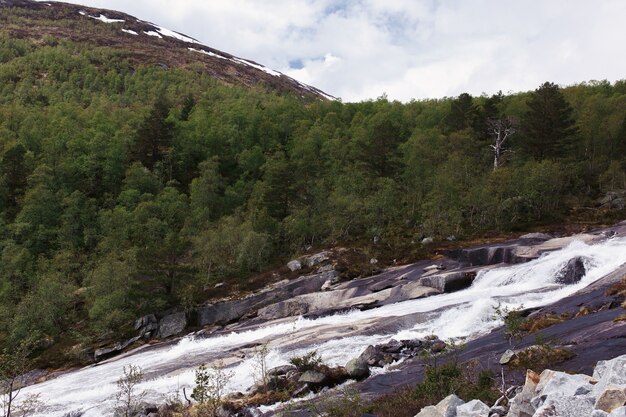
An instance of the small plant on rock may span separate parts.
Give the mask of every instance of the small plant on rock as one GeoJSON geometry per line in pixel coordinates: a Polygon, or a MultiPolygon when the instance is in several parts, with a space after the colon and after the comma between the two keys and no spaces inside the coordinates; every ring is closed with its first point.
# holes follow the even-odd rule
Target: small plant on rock
{"type": "Polygon", "coordinates": [[[138,410],[140,403],[144,396],[144,393],[136,393],[137,386],[144,380],[144,374],[139,366],[130,365],[123,368],[123,374],[117,381],[116,404],[115,408],[116,414],[125,417],[130,417],[135,415],[140,410],[138,410]]]}
{"type": "Polygon", "coordinates": [[[191,397],[199,403],[199,408],[201,413],[210,417],[216,417],[219,408],[223,403],[222,398],[225,392],[226,386],[234,375],[232,371],[226,371],[222,363],[218,363],[210,367],[203,364],[199,366],[195,373],[195,386],[192,392],[191,397]]]}
{"type": "Polygon", "coordinates": [[[323,361],[320,355],[315,350],[307,353],[301,356],[296,356],[291,358],[290,363],[296,367],[300,372],[304,372],[314,370],[323,364],[323,361]]]}
{"type": "Polygon", "coordinates": [[[494,307],[495,318],[502,320],[505,327],[505,334],[511,346],[514,340],[522,340],[524,333],[523,325],[525,320],[523,314],[523,306],[516,308],[509,308],[500,304],[494,307]]]}

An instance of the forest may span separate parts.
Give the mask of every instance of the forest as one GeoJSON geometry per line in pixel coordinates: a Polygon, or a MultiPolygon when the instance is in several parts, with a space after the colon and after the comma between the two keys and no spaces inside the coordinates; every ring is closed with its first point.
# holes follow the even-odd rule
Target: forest
{"type": "Polygon", "coordinates": [[[393,250],[420,245],[424,236],[439,241],[462,239],[578,219],[598,222],[616,214],[598,209],[598,200],[608,192],[626,189],[626,82],[591,81],[563,88],[548,81],[530,92],[418,100],[402,103],[382,97],[358,103],[303,98],[264,89],[223,84],[193,65],[179,68],[131,64],[117,50],[50,38],[41,44],[0,35],[0,343],[6,348],[33,337],[42,348],[64,338],[75,342],[96,341],[125,332],[139,315],[179,306],[189,309],[205,301],[205,290],[219,282],[245,282],[251,275],[270,270],[311,248],[359,245],[375,240],[393,250]]]}

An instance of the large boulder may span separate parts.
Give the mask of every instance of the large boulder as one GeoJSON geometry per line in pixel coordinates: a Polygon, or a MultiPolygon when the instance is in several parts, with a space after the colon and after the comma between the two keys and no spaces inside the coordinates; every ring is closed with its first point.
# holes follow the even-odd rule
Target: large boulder
{"type": "Polygon", "coordinates": [[[361,358],[355,358],[347,362],[345,366],[346,371],[350,378],[354,379],[359,380],[366,378],[370,375],[369,365],[361,358]]]}
{"type": "Polygon", "coordinates": [[[596,398],[600,396],[603,391],[610,385],[622,386],[626,386],[626,354],[606,361],[599,361],[594,369],[593,378],[598,381],[593,388],[592,393],[596,398]]]}
{"type": "Polygon", "coordinates": [[[434,406],[431,406],[433,405],[422,408],[420,411],[415,417],[443,417],[442,413],[434,406]]]}
{"type": "Polygon", "coordinates": [[[611,412],[608,417],[626,417],[626,406],[624,406],[616,409],[611,412]]]}
{"type": "Polygon", "coordinates": [[[363,362],[370,366],[381,367],[384,365],[384,356],[381,350],[373,345],[369,345],[361,354],[358,359],[363,362]]]}
{"type": "Polygon", "coordinates": [[[327,380],[327,376],[323,373],[315,371],[306,371],[300,376],[299,381],[300,383],[304,383],[312,387],[318,387],[323,385],[327,380]]]}
{"type": "Polygon", "coordinates": [[[171,314],[166,316],[161,319],[158,326],[158,335],[160,338],[164,338],[172,336],[181,333],[185,329],[187,325],[187,321],[186,314],[182,312],[171,314]]]}
{"type": "Polygon", "coordinates": [[[560,284],[570,285],[578,283],[586,273],[585,259],[582,257],[576,257],[569,260],[565,266],[556,274],[556,282],[560,284]]]}
{"type": "Polygon", "coordinates": [[[293,272],[298,270],[302,269],[302,263],[299,261],[301,260],[293,260],[287,263],[287,265],[288,269],[293,272]]]}
{"type": "Polygon", "coordinates": [[[594,410],[592,398],[584,396],[565,396],[555,395],[547,398],[544,404],[539,408],[538,408],[533,417],[553,417],[557,416],[570,417],[587,417],[591,416],[594,410]]]}
{"type": "Polygon", "coordinates": [[[535,408],[531,405],[531,399],[536,396],[535,391],[540,379],[540,375],[531,370],[527,370],[525,383],[522,389],[511,401],[508,417],[532,417],[535,412],[535,408]]]}
{"type": "Polygon", "coordinates": [[[489,417],[490,408],[480,400],[472,400],[467,403],[460,405],[456,407],[456,417],[489,417]]]}
{"type": "Polygon", "coordinates": [[[593,388],[592,379],[590,376],[579,374],[572,375],[564,372],[549,370],[544,370],[540,376],[540,381],[536,388],[536,392],[538,396],[548,396],[553,395],[570,396],[585,395],[591,392],[593,388]]]}
{"type": "Polygon", "coordinates": [[[150,314],[144,316],[137,319],[134,325],[134,329],[138,331],[140,336],[146,338],[154,336],[158,328],[158,320],[154,314],[150,314]]]}
{"type": "Polygon", "coordinates": [[[439,402],[435,407],[440,414],[444,417],[457,417],[457,408],[465,403],[464,401],[457,396],[453,394],[451,394],[439,402]]]}
{"type": "Polygon", "coordinates": [[[470,287],[476,276],[476,270],[470,271],[454,271],[424,276],[419,280],[420,284],[426,286],[438,289],[439,291],[447,293],[458,291],[470,287]]]}
{"type": "Polygon", "coordinates": [[[626,403],[626,392],[625,387],[614,386],[612,385],[606,388],[597,398],[595,404],[595,408],[609,413],[616,409],[625,405],[626,403]]]}

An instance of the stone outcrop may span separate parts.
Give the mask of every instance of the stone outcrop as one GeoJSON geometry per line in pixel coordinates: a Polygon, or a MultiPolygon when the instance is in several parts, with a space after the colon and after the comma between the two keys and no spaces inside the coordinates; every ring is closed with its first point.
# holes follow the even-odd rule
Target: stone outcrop
{"type": "Polygon", "coordinates": [[[158,337],[165,338],[176,335],[182,332],[187,326],[187,321],[186,314],[182,312],[171,314],[166,316],[161,319],[158,324],[158,337]]]}
{"type": "MultiPolygon", "coordinates": [[[[524,386],[510,402],[509,409],[505,410],[508,417],[608,417],[626,416],[626,354],[608,361],[599,361],[592,376],[581,374],[572,374],[546,369],[539,375],[532,371],[527,371],[526,380],[524,386]]],[[[483,408],[475,402],[470,402],[457,408],[457,417],[483,415],[483,408]],[[476,406],[467,414],[462,414],[461,410],[469,409],[472,403],[476,406]]]]}

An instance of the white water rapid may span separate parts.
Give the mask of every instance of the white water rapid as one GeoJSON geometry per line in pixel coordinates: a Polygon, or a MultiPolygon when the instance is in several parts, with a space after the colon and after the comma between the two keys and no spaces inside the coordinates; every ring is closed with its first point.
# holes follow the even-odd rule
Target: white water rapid
{"type": "Polygon", "coordinates": [[[158,401],[185,387],[193,387],[195,365],[190,367],[191,358],[209,362],[218,355],[229,358],[235,376],[229,386],[229,391],[244,391],[253,384],[251,356],[240,360],[237,354],[244,345],[257,342],[269,342],[270,353],[268,359],[270,367],[286,364],[290,357],[315,349],[327,363],[344,365],[347,361],[359,355],[368,345],[381,343],[392,339],[413,339],[435,334],[444,340],[463,337],[472,338],[485,333],[501,324],[494,314],[494,307],[499,303],[508,308],[542,306],[560,300],[604,276],[626,262],[626,238],[616,238],[592,245],[575,241],[565,248],[545,255],[529,263],[499,268],[480,273],[470,288],[457,292],[408,301],[364,311],[355,311],[311,320],[300,318],[268,324],[254,330],[205,338],[183,337],[177,344],[136,351],[132,354],[74,371],[42,383],[25,388],[19,398],[38,393],[46,406],[37,416],[61,417],[70,411],[82,410],[85,417],[110,416],[115,401],[116,381],[122,374],[123,367],[131,364],[140,366],[147,377],[138,389],[146,392],[146,401],[158,401]],[[585,257],[587,273],[576,285],[563,286],[555,283],[555,274],[571,259],[578,256],[585,257]],[[402,324],[395,330],[376,334],[366,331],[368,324],[376,322],[393,323],[395,319],[402,324]],[[419,322],[401,321],[402,317],[424,313],[419,322]],[[289,347],[297,343],[297,348],[289,347]]]}

